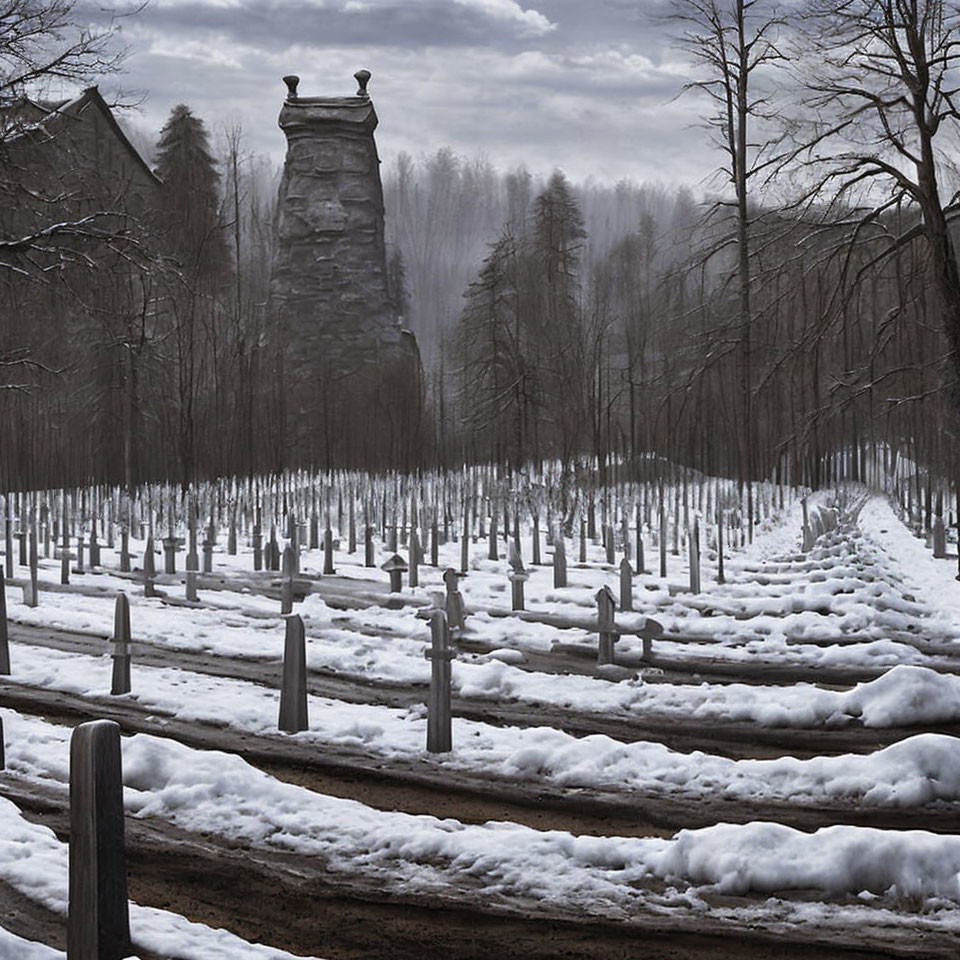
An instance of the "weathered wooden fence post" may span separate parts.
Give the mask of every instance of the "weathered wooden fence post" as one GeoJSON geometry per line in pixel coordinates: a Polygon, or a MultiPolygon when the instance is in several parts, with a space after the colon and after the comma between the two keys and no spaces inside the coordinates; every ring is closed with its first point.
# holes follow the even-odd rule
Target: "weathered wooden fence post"
{"type": "Polygon", "coordinates": [[[466,574],[469,569],[469,557],[470,549],[469,545],[470,535],[470,526],[469,521],[470,517],[469,500],[465,495],[464,500],[463,525],[461,540],[461,565],[461,573],[466,574]]]}
{"type": "Polygon", "coordinates": [[[323,575],[335,575],[333,541],[333,533],[331,527],[327,525],[323,538],[324,556],[323,575]]]}
{"type": "Polygon", "coordinates": [[[292,613],[293,603],[293,593],[295,570],[295,560],[292,547],[288,545],[283,551],[282,566],[281,601],[281,615],[287,615],[292,613]]]}
{"type": "Polygon", "coordinates": [[[147,539],[144,557],[143,569],[144,585],[144,597],[156,597],[155,582],[156,575],[154,553],[154,544],[152,536],[147,539]]]}
{"type": "Polygon", "coordinates": [[[206,534],[202,546],[202,572],[208,574],[212,573],[213,561],[213,551],[216,541],[216,531],[212,519],[206,530],[206,534]]]}
{"type": "Polygon", "coordinates": [[[112,654],[113,664],[111,694],[118,695],[130,693],[131,689],[131,675],[130,671],[131,659],[130,645],[131,637],[129,600],[126,594],[121,592],[116,598],[113,641],[114,647],[112,654]]]}
{"type": "Polygon", "coordinates": [[[633,587],[632,582],[633,572],[628,558],[624,556],[620,564],[620,609],[623,611],[633,611],[633,587]]]}
{"type": "Polygon", "coordinates": [[[119,724],[101,720],[80,724],[73,730],[70,749],[70,801],[69,902],[67,929],[67,960],[122,960],[133,952],[130,940],[125,857],[125,842],[120,735],[119,724]]]}
{"type": "Polygon", "coordinates": [[[38,583],[38,546],[36,520],[35,515],[31,512],[29,536],[29,586],[24,590],[26,606],[36,608],[39,602],[38,583]]]}
{"type": "Polygon", "coordinates": [[[4,567],[0,564],[0,675],[10,675],[8,628],[6,608],[5,583],[4,567]]]}
{"type": "Polygon", "coordinates": [[[512,539],[508,547],[508,555],[511,572],[508,576],[511,586],[512,611],[524,611],[524,584],[529,577],[525,570],[520,552],[515,543],[512,539]]]}
{"type": "Polygon", "coordinates": [[[294,733],[308,729],[305,642],[305,630],[301,615],[286,616],[285,637],[281,691],[278,726],[280,730],[289,733],[294,733]]]}
{"type": "Polygon", "coordinates": [[[375,566],[375,555],[373,535],[375,530],[371,524],[365,524],[365,567],[371,568],[375,566]]]}
{"type": "Polygon", "coordinates": [[[427,751],[433,753],[449,752],[452,748],[451,687],[451,661],[454,653],[449,649],[449,630],[445,612],[437,610],[433,613],[431,619],[431,648],[424,651],[424,657],[432,662],[428,710],[427,739],[427,751]]]}
{"type": "Polygon", "coordinates": [[[465,625],[465,609],[462,595],[459,591],[459,576],[453,568],[447,568],[442,576],[447,591],[446,598],[446,612],[449,628],[453,630],[462,630],[465,625]]]}
{"type": "Polygon", "coordinates": [[[563,588],[567,586],[567,566],[565,550],[565,541],[562,529],[558,529],[553,538],[554,542],[553,563],[553,582],[554,588],[563,588]]]}
{"type": "Polygon", "coordinates": [[[693,593],[697,594],[701,592],[700,548],[699,519],[695,517],[692,530],[689,536],[690,588],[693,593]]]}
{"type": "Polygon", "coordinates": [[[95,568],[101,565],[100,545],[97,538],[97,533],[96,531],[97,523],[94,519],[91,525],[91,530],[89,548],[89,563],[91,568],[95,568]]]}
{"type": "Polygon", "coordinates": [[[659,521],[658,540],[660,564],[660,578],[666,578],[667,574],[667,535],[665,509],[663,492],[661,489],[659,512],[659,521]]]}
{"type": "Polygon", "coordinates": [[[66,505],[66,496],[64,495],[62,516],[63,526],[61,548],[61,585],[68,585],[70,581],[70,548],[69,529],[66,505]]]}
{"type": "Polygon", "coordinates": [[[125,524],[121,529],[120,572],[128,573],[131,569],[131,557],[129,549],[129,530],[125,524]]]}
{"type": "Polygon", "coordinates": [[[254,571],[258,572],[263,569],[263,543],[261,519],[261,508],[258,504],[256,508],[252,540],[253,542],[253,563],[254,571]]]}
{"type": "Polygon", "coordinates": [[[934,521],[933,528],[933,554],[934,558],[943,559],[946,555],[946,540],[944,523],[941,515],[937,515],[934,521]]]}
{"type": "Polygon", "coordinates": [[[615,622],[615,599],[608,586],[604,585],[595,596],[598,608],[598,626],[599,632],[598,655],[597,664],[601,665],[614,663],[614,647],[617,637],[615,622]]]}
{"type": "Polygon", "coordinates": [[[410,587],[419,587],[419,579],[420,547],[417,528],[414,520],[412,519],[409,536],[409,568],[408,583],[410,587]]]}

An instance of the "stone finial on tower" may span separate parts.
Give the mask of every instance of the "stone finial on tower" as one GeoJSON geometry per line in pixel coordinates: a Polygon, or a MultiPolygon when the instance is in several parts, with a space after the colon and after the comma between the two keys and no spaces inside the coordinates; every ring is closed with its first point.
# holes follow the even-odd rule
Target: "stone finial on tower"
{"type": "Polygon", "coordinates": [[[359,85],[356,96],[361,97],[368,98],[369,94],[367,90],[367,85],[371,77],[371,72],[365,69],[359,69],[354,75],[359,85]]]}
{"type": "Polygon", "coordinates": [[[288,99],[293,100],[297,99],[298,95],[297,91],[300,78],[296,75],[288,75],[283,77],[283,82],[288,86],[288,99]]]}

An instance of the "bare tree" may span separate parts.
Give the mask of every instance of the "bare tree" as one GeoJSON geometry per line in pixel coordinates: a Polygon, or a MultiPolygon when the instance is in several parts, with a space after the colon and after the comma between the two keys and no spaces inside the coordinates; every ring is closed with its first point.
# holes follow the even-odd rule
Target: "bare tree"
{"type": "MultiPolygon", "coordinates": [[[[948,343],[955,380],[960,384],[960,281],[955,244],[948,225],[957,196],[950,184],[957,133],[957,62],[960,55],[960,13],[954,5],[940,0],[816,0],[804,22],[803,51],[796,67],[807,89],[802,121],[795,125],[799,163],[804,185],[802,200],[821,220],[840,221],[847,227],[840,250],[843,262],[836,290],[848,294],[877,267],[892,260],[913,244],[922,243],[937,303],[928,306],[948,343]],[[867,239],[875,247],[868,258],[853,257],[852,250],[867,239]]],[[[960,392],[954,384],[954,408],[960,412],[960,392]]]]}

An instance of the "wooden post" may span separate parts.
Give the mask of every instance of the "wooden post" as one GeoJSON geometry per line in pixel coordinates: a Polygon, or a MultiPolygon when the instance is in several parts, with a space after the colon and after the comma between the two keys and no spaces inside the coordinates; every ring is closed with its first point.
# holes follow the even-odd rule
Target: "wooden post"
{"type": "Polygon", "coordinates": [[[469,500],[465,495],[464,500],[463,525],[461,540],[461,557],[460,572],[466,574],[469,569],[469,554],[470,526],[469,522],[470,518],[469,500]]]}
{"type": "Polygon", "coordinates": [[[331,575],[335,574],[333,544],[333,535],[331,527],[328,525],[325,530],[323,540],[324,556],[323,575],[331,575]]]}
{"type": "Polygon", "coordinates": [[[620,609],[623,611],[633,611],[633,596],[632,579],[633,573],[629,561],[625,555],[620,564],[620,609]]]}
{"type": "Polygon", "coordinates": [[[432,664],[428,707],[427,750],[432,753],[449,752],[452,748],[451,687],[451,661],[454,653],[449,649],[449,630],[445,613],[441,611],[435,611],[431,618],[431,648],[424,651],[424,655],[432,664]]]}
{"type": "Polygon", "coordinates": [[[665,509],[663,494],[661,490],[659,513],[659,529],[658,538],[659,542],[660,574],[660,578],[666,578],[667,574],[667,535],[665,509]]]}
{"type": "Polygon", "coordinates": [[[452,568],[447,568],[442,576],[447,590],[445,606],[449,630],[462,630],[465,625],[465,612],[462,594],[460,594],[458,587],[459,574],[452,568]]]}
{"type": "Polygon", "coordinates": [[[558,529],[554,535],[553,566],[553,582],[554,588],[563,588],[567,586],[567,565],[565,551],[565,541],[562,529],[558,529]]]}
{"type": "Polygon", "coordinates": [[[946,555],[946,542],[944,522],[941,515],[937,515],[933,524],[933,557],[943,559],[946,555]]]}
{"type": "Polygon", "coordinates": [[[293,582],[296,571],[296,567],[293,549],[289,544],[284,550],[282,561],[281,608],[281,615],[287,615],[292,613],[293,603],[293,582]]]}
{"type": "Polygon", "coordinates": [[[723,541],[723,522],[724,520],[722,510],[718,502],[717,509],[718,513],[717,518],[717,551],[718,565],[717,582],[721,584],[725,583],[724,568],[723,541]]]}
{"type": "Polygon", "coordinates": [[[206,535],[202,545],[202,572],[207,574],[212,573],[213,559],[213,551],[216,540],[216,533],[212,520],[206,529],[206,535]]]}
{"type": "Polygon", "coordinates": [[[63,525],[61,551],[61,585],[68,585],[70,581],[70,551],[69,530],[66,503],[66,497],[64,494],[63,507],[63,525]]]}
{"type": "Polygon", "coordinates": [[[541,550],[540,537],[539,518],[538,511],[534,510],[532,517],[532,527],[531,534],[532,550],[531,559],[532,565],[536,566],[541,564],[541,550]]]}
{"type": "Polygon", "coordinates": [[[31,513],[30,521],[29,540],[29,585],[25,592],[25,601],[28,607],[36,608],[39,602],[38,587],[38,547],[36,521],[35,516],[31,513]]]}
{"type": "Polygon", "coordinates": [[[701,592],[700,547],[699,522],[695,516],[692,530],[689,536],[690,588],[692,592],[696,594],[701,592]]]}
{"type": "Polygon", "coordinates": [[[435,568],[439,566],[439,534],[438,523],[434,516],[430,530],[430,548],[431,558],[430,565],[435,568]]]}
{"type": "Polygon", "coordinates": [[[144,583],[144,596],[148,598],[157,596],[154,582],[156,574],[155,570],[154,551],[154,544],[152,536],[147,539],[144,557],[143,569],[144,583]]]}
{"type": "Polygon", "coordinates": [[[368,524],[365,527],[365,567],[375,567],[375,554],[373,537],[374,529],[372,525],[368,524]]]}
{"type": "Polygon", "coordinates": [[[280,704],[278,726],[280,730],[289,733],[294,733],[308,729],[305,642],[305,631],[301,615],[291,615],[286,617],[285,637],[280,704]]]}
{"type": "Polygon", "coordinates": [[[354,495],[352,489],[349,496],[348,509],[348,553],[351,555],[356,553],[357,547],[356,525],[354,495]]]}
{"type": "Polygon", "coordinates": [[[263,568],[263,544],[261,520],[261,508],[257,505],[252,539],[253,541],[253,563],[254,571],[261,571],[263,568]]]}
{"type": "Polygon", "coordinates": [[[228,555],[233,556],[237,555],[237,536],[236,513],[234,508],[231,513],[228,531],[228,542],[227,551],[228,555]]]}
{"type": "Polygon", "coordinates": [[[129,601],[127,595],[121,592],[116,598],[114,629],[113,637],[114,647],[112,654],[113,666],[111,694],[118,695],[130,693],[131,689],[131,676],[130,672],[131,658],[130,646],[131,636],[129,601]]]}
{"type": "Polygon", "coordinates": [[[604,527],[604,532],[606,555],[606,560],[607,564],[612,566],[615,562],[615,538],[613,526],[609,524],[604,527]]]}
{"type": "Polygon", "coordinates": [[[129,530],[125,524],[121,530],[120,572],[130,572],[131,566],[131,556],[129,550],[129,530]]]}
{"type": "Polygon", "coordinates": [[[168,536],[163,539],[162,543],[164,554],[164,566],[165,574],[172,575],[176,575],[176,556],[178,545],[178,540],[171,529],[168,536]]]}
{"type": "Polygon", "coordinates": [[[495,561],[499,559],[497,539],[497,532],[498,516],[496,503],[492,506],[490,521],[488,559],[495,561]]]}
{"type": "Polygon", "coordinates": [[[6,605],[4,568],[0,564],[0,675],[10,675],[8,628],[6,605]]]}
{"type": "Polygon", "coordinates": [[[267,565],[270,570],[275,571],[280,570],[281,562],[280,552],[276,534],[276,528],[275,524],[271,524],[270,539],[267,546],[267,565]]]}
{"type": "Polygon", "coordinates": [[[521,611],[525,609],[524,604],[524,584],[528,578],[528,573],[513,571],[508,575],[511,585],[512,611],[521,611]]]}
{"type": "Polygon", "coordinates": [[[89,546],[89,563],[91,568],[95,568],[101,566],[100,547],[96,532],[96,521],[94,520],[91,525],[91,530],[89,546]]]}
{"type": "Polygon", "coordinates": [[[133,952],[130,940],[125,858],[125,844],[120,737],[120,726],[114,722],[101,720],[80,724],[73,730],[70,749],[70,834],[69,857],[69,906],[67,926],[67,960],[122,960],[133,952]]]}
{"type": "Polygon", "coordinates": [[[412,516],[409,537],[409,556],[410,554],[408,583],[410,587],[419,587],[419,571],[420,553],[419,540],[417,528],[412,516]]]}
{"type": "Polygon", "coordinates": [[[584,565],[587,561],[587,523],[584,517],[581,515],[580,522],[579,562],[584,565]]]}
{"type": "Polygon", "coordinates": [[[614,663],[614,647],[617,637],[615,622],[615,599],[608,586],[604,585],[595,595],[598,608],[598,621],[599,639],[597,664],[601,665],[614,663]]]}
{"type": "Polygon", "coordinates": [[[7,493],[6,500],[5,535],[5,564],[8,574],[12,576],[15,569],[15,562],[13,552],[13,530],[12,499],[11,495],[7,493]]]}

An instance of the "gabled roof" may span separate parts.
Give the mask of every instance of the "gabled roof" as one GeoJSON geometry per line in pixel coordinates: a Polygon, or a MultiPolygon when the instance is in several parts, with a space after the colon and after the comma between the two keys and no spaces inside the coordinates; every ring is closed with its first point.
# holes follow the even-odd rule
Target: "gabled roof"
{"type": "Polygon", "coordinates": [[[162,181],[150,167],[132,144],[116,120],[111,109],[99,92],[98,86],[94,85],[86,89],[74,99],[57,101],[35,100],[25,97],[0,108],[0,112],[11,113],[20,121],[22,134],[40,130],[53,124],[60,118],[79,119],[85,110],[92,107],[102,114],[120,144],[148,177],[159,185],[162,181]]]}

